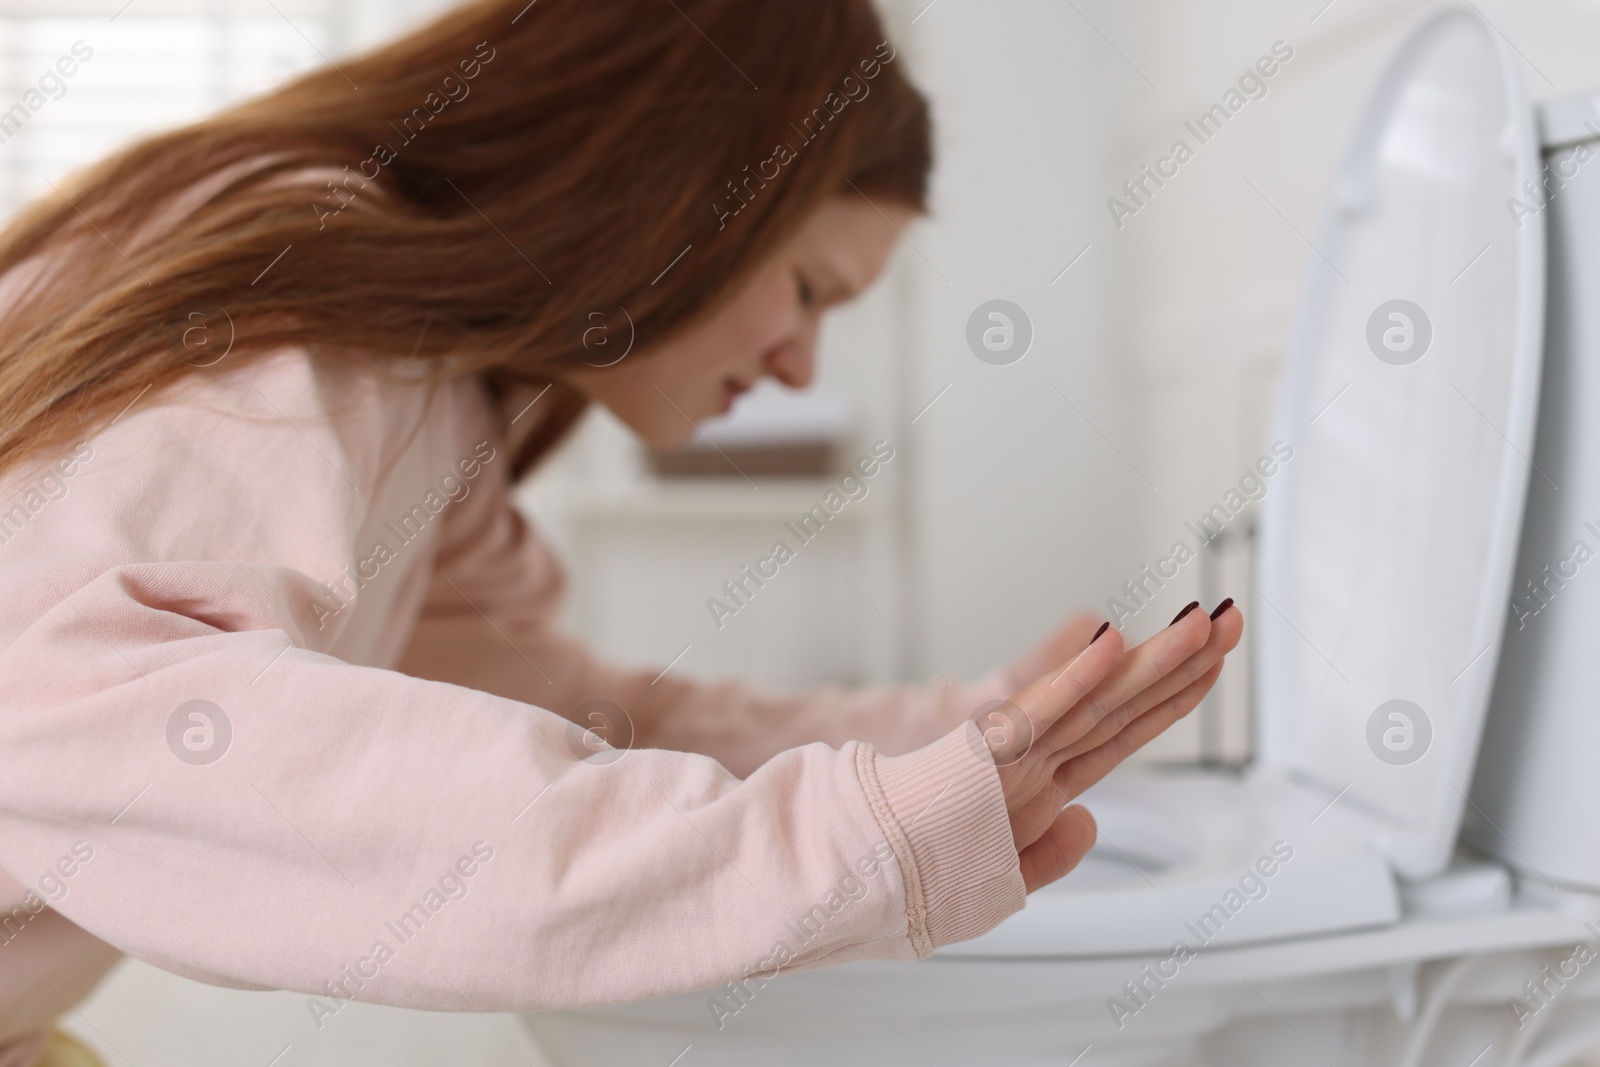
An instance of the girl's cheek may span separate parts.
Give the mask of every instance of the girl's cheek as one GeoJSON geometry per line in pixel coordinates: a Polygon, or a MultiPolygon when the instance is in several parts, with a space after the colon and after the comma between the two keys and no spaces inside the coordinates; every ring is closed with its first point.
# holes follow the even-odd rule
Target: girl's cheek
{"type": "Polygon", "coordinates": [[[804,317],[794,285],[780,277],[762,288],[759,299],[753,303],[745,320],[743,332],[750,348],[756,352],[764,352],[774,346],[798,337],[803,329],[804,317]]]}
{"type": "Polygon", "coordinates": [[[748,372],[752,361],[759,359],[775,347],[798,337],[805,325],[794,283],[787,272],[769,269],[757,275],[711,325],[703,341],[711,343],[699,350],[707,355],[715,351],[714,361],[721,371],[748,372]]]}

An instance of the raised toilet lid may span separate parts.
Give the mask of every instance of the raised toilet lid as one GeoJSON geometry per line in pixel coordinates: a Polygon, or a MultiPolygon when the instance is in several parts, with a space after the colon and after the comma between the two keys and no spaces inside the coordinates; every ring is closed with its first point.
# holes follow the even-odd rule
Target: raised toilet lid
{"type": "Polygon", "coordinates": [[[1427,20],[1402,44],[1367,106],[1334,180],[1280,394],[1274,435],[1294,448],[1263,505],[1253,616],[1261,760],[1267,768],[1308,779],[1374,819],[1374,844],[1403,878],[1425,878],[1446,867],[1458,833],[1505,623],[1533,447],[1544,307],[1544,217],[1522,186],[1538,182],[1538,141],[1512,53],[1491,27],[1469,8],[1449,8],[1427,20]]]}
{"type": "Polygon", "coordinates": [[[987,935],[938,952],[945,957],[1086,957],[1157,953],[1175,945],[1234,946],[1392,924],[1402,915],[1394,876],[1423,879],[1447,866],[1465,805],[1505,620],[1532,452],[1542,335],[1544,292],[1544,221],[1520,186],[1537,178],[1533,120],[1506,47],[1474,11],[1450,8],[1428,19],[1402,43],[1367,107],[1335,179],[1285,370],[1274,435],[1294,448],[1264,500],[1253,609],[1262,758],[1244,779],[1211,772],[1116,774],[1082,798],[1101,820],[1101,839],[1088,861],[987,935]],[[1243,880],[1281,842],[1295,852],[1269,879],[1243,880]]]}

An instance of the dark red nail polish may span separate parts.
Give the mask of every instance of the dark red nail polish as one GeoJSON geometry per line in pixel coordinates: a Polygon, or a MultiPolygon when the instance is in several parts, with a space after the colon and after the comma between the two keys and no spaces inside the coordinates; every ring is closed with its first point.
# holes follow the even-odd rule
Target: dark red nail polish
{"type": "Polygon", "coordinates": [[[1110,625],[1109,621],[1103,623],[1097,630],[1088,644],[1092,644],[1109,629],[1110,625]]]}
{"type": "Polygon", "coordinates": [[[1191,612],[1199,607],[1199,602],[1195,601],[1190,603],[1176,615],[1169,625],[1173,625],[1180,621],[1191,612]]]}
{"type": "Polygon", "coordinates": [[[1218,618],[1230,607],[1234,604],[1234,599],[1230,597],[1223,600],[1212,612],[1209,617],[1214,621],[1218,618]]]}

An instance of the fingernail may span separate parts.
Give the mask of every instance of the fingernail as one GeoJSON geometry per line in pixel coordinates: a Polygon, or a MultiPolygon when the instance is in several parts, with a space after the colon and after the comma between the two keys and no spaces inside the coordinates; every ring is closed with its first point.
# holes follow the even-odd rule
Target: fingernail
{"type": "Polygon", "coordinates": [[[1199,607],[1199,602],[1195,601],[1190,603],[1175,616],[1169,626],[1177,623],[1195,609],[1199,607]]]}
{"type": "Polygon", "coordinates": [[[1220,602],[1210,615],[1210,619],[1214,621],[1222,615],[1234,602],[1233,598],[1229,597],[1220,602]]]}
{"type": "Polygon", "coordinates": [[[1090,644],[1092,644],[1109,629],[1110,625],[1109,621],[1103,623],[1097,630],[1091,639],[1090,644]]]}

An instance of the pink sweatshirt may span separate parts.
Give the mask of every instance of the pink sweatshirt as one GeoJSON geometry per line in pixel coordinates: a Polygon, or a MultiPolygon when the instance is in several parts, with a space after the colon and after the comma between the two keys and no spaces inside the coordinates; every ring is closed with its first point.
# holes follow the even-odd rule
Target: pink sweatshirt
{"type": "Polygon", "coordinates": [[[0,479],[0,868],[0,990],[0,1061],[64,1005],[39,978],[109,946],[175,972],[219,985],[303,990],[331,1013],[347,998],[440,1010],[537,1010],[617,1002],[709,987],[743,976],[865,958],[912,959],[989,929],[1025,903],[999,778],[967,716],[983,701],[1005,695],[1006,682],[776,697],[730,682],[705,684],[607,665],[557,628],[563,571],[510,502],[505,418],[472,376],[431,390],[287,349],[249,367],[235,362],[195,371],[166,395],[146,394],[102,433],[0,479]],[[631,748],[608,750],[566,717],[626,734],[590,713],[617,706],[633,721],[631,748]]]}

